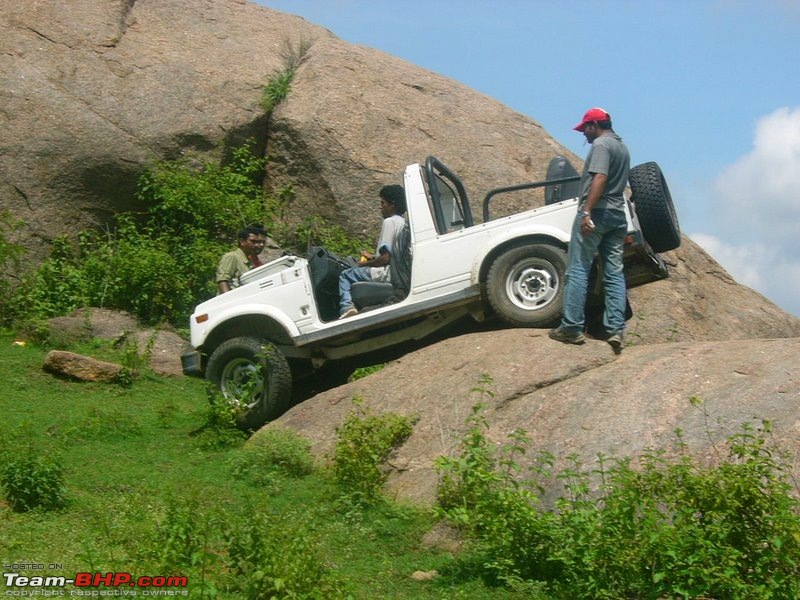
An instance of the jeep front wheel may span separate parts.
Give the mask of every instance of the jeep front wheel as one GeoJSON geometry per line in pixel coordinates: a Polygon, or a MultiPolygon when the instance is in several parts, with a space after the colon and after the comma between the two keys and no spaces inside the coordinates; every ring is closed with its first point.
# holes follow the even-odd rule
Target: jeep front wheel
{"type": "Polygon", "coordinates": [[[508,324],[518,327],[546,327],[555,323],[561,313],[565,271],[567,263],[567,256],[565,251],[554,246],[537,244],[532,244],[511,248],[496,258],[489,269],[486,286],[488,301],[495,312],[508,324]]]}
{"type": "Polygon", "coordinates": [[[237,426],[243,429],[255,429],[279,416],[289,407],[291,396],[291,372],[285,357],[273,344],[250,337],[237,337],[224,342],[213,352],[208,362],[206,373],[208,380],[218,387],[224,400],[233,408],[237,426]]]}

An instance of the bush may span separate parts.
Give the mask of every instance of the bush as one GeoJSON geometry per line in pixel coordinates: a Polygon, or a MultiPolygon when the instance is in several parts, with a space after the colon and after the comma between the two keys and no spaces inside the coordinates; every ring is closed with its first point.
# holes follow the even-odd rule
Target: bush
{"type": "MultiPolygon", "coordinates": [[[[168,161],[156,163],[141,176],[137,193],[138,200],[149,208],[146,213],[123,213],[118,215],[114,229],[104,232],[81,232],[77,245],[64,236],[54,240],[49,257],[34,271],[25,275],[13,293],[5,279],[0,282],[0,324],[37,331],[45,319],[70,313],[77,308],[92,306],[126,310],[148,324],[167,322],[180,327],[185,326],[195,305],[216,294],[215,272],[220,256],[231,248],[237,232],[251,223],[263,223],[281,247],[303,254],[309,245],[327,245],[332,251],[342,254],[355,254],[366,245],[348,236],[341,228],[329,225],[319,218],[304,219],[298,226],[296,217],[287,217],[293,196],[292,186],[279,190],[274,198],[265,197],[260,182],[265,162],[245,147],[233,150],[230,162],[223,165],[207,163],[197,167],[185,161],[168,161]]],[[[23,250],[5,239],[5,230],[11,231],[19,225],[12,224],[5,213],[0,213],[0,266],[5,270],[16,264],[23,250]]]]}
{"type": "MultiPolygon", "coordinates": [[[[295,519],[255,512],[249,515],[229,532],[228,550],[229,568],[233,577],[234,586],[252,600],[270,600],[280,598],[299,598],[324,600],[348,596],[343,593],[342,584],[337,580],[330,569],[323,564],[318,548],[318,544],[307,527],[295,519]]],[[[309,522],[306,514],[302,522],[309,522]]]]}
{"type": "MultiPolygon", "coordinates": [[[[54,240],[49,257],[33,272],[24,277],[3,316],[6,325],[35,321],[65,314],[84,306],[106,307],[129,311],[147,323],[169,322],[183,327],[197,302],[215,295],[214,274],[219,256],[230,248],[236,233],[247,224],[264,221],[267,216],[267,204],[258,179],[265,163],[244,147],[234,150],[231,162],[221,166],[209,163],[198,169],[183,161],[158,162],[141,177],[137,194],[139,200],[150,208],[146,214],[124,213],[117,216],[116,229],[106,232],[82,232],[76,245],[63,236],[54,240]]],[[[0,242],[0,259],[5,245],[0,242]]]]}
{"type": "Polygon", "coordinates": [[[44,319],[65,314],[88,304],[90,281],[80,264],[80,258],[66,236],[58,236],[52,243],[49,258],[42,263],[37,270],[24,276],[11,303],[9,314],[4,316],[9,323],[19,316],[34,316],[39,319],[44,319]]]}
{"type": "Polygon", "coordinates": [[[303,217],[299,222],[294,219],[288,217],[291,211],[294,194],[294,189],[290,186],[277,191],[276,198],[268,200],[269,212],[272,217],[272,223],[271,234],[274,239],[279,240],[282,247],[293,249],[301,256],[311,246],[323,246],[329,250],[341,256],[358,256],[361,250],[370,247],[371,243],[364,239],[351,236],[339,226],[329,224],[322,218],[318,216],[303,217]]]}
{"type": "Polygon", "coordinates": [[[468,531],[475,540],[487,572],[499,580],[546,583],[555,598],[696,597],[731,598],[796,598],[800,593],[800,513],[788,481],[789,469],[767,445],[768,424],[756,432],[749,426],[727,440],[728,452],[716,466],[701,465],[685,452],[676,460],[669,461],[662,452],[647,451],[634,467],[631,460],[599,458],[598,468],[587,472],[578,462],[558,473],[567,491],[553,512],[539,511],[537,489],[521,485],[513,474],[519,469],[512,457],[524,449],[524,439],[519,433],[505,450],[495,451],[485,438],[485,421],[476,407],[458,459],[440,458],[439,513],[468,531]],[[598,494],[590,496],[588,480],[594,474],[602,483],[598,494]]]}
{"type": "MultiPolygon", "coordinates": [[[[24,249],[17,243],[10,238],[14,237],[15,232],[21,227],[21,223],[12,220],[7,210],[3,209],[0,213],[0,274],[18,274],[20,267],[20,260],[24,253],[24,249]]],[[[4,277],[0,277],[0,314],[8,313],[8,305],[11,295],[12,287],[9,281],[4,277]]]]}
{"type": "Polygon", "coordinates": [[[197,437],[197,445],[204,450],[223,450],[239,446],[245,442],[248,436],[247,432],[241,430],[237,425],[236,418],[237,408],[224,400],[218,390],[209,384],[207,390],[210,402],[205,415],[205,422],[198,430],[192,433],[197,437]]]}
{"type": "Polygon", "coordinates": [[[262,86],[261,106],[266,113],[270,113],[282,102],[288,97],[295,72],[310,48],[310,42],[301,37],[297,44],[292,44],[288,38],[283,38],[281,49],[281,56],[283,63],[283,69],[273,73],[266,85],[262,86]]]}
{"type": "Polygon", "coordinates": [[[160,567],[172,570],[187,569],[200,561],[206,535],[203,526],[204,517],[201,513],[198,503],[194,498],[183,500],[171,499],[166,506],[164,516],[157,525],[153,533],[153,541],[147,546],[154,549],[160,567]]]}
{"type": "Polygon", "coordinates": [[[26,512],[39,508],[45,510],[52,510],[62,507],[65,503],[63,470],[59,462],[52,458],[44,455],[38,455],[30,450],[25,454],[7,459],[0,470],[0,482],[4,489],[6,499],[13,510],[17,512],[26,512]]]}
{"type": "Polygon", "coordinates": [[[287,429],[273,427],[260,432],[244,447],[234,454],[231,460],[231,467],[234,477],[248,480],[262,485],[269,484],[276,475],[292,477],[303,477],[312,473],[314,469],[314,461],[310,451],[310,442],[294,432],[287,429]]]}
{"type": "Polygon", "coordinates": [[[362,409],[351,413],[337,431],[337,441],[333,456],[332,469],[335,480],[340,487],[356,498],[368,503],[376,500],[380,495],[382,486],[388,475],[382,468],[391,451],[403,443],[413,431],[413,423],[411,418],[395,414],[373,415],[362,409]]]}
{"type": "Polygon", "coordinates": [[[261,105],[265,112],[271,113],[277,105],[281,103],[288,95],[294,75],[294,70],[286,70],[274,74],[262,89],[261,105]]]}
{"type": "Polygon", "coordinates": [[[231,162],[224,165],[205,163],[198,169],[186,161],[165,161],[154,164],[140,179],[137,195],[140,201],[150,207],[149,225],[159,231],[166,230],[178,236],[172,241],[189,242],[197,236],[205,240],[211,239],[230,244],[233,235],[246,225],[264,220],[267,205],[259,181],[264,168],[264,159],[254,156],[248,145],[233,150],[231,162]]]}

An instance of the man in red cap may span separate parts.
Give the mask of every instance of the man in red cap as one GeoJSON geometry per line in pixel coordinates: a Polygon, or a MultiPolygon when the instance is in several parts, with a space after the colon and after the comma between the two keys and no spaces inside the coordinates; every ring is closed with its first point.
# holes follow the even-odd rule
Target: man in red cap
{"type": "Polygon", "coordinates": [[[568,344],[584,344],[585,308],[589,274],[595,255],[599,253],[602,267],[605,296],[605,310],[603,320],[608,342],[617,354],[621,351],[625,324],[626,290],[622,259],[625,236],[627,232],[624,191],[627,186],[630,168],[629,152],[622,140],[614,131],[609,113],[602,108],[592,108],[585,113],[582,120],[574,129],[582,133],[592,146],[585,162],[581,180],[581,193],[577,216],[573,226],[568,252],[568,263],[563,303],[563,316],[560,326],[550,331],[550,338],[568,344]]]}

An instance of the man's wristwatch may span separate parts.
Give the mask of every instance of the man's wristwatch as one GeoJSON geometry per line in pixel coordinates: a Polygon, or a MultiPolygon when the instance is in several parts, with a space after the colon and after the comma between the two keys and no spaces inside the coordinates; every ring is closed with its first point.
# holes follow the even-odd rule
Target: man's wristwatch
{"type": "Polygon", "coordinates": [[[580,211],[581,218],[590,217],[591,217],[591,213],[586,211],[580,211]]]}

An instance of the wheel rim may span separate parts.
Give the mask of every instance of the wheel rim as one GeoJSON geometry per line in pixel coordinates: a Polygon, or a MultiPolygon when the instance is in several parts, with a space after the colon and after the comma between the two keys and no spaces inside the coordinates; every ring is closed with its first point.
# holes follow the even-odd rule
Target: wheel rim
{"type": "Polygon", "coordinates": [[[261,365],[244,358],[232,359],[226,364],[221,376],[220,388],[224,396],[230,403],[247,408],[252,408],[257,404],[265,389],[265,381],[261,365]]]}
{"type": "Polygon", "coordinates": [[[514,305],[524,310],[532,311],[541,309],[550,303],[557,295],[560,282],[556,272],[548,262],[532,258],[518,262],[510,272],[506,280],[505,288],[507,296],[514,305]]]}

